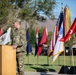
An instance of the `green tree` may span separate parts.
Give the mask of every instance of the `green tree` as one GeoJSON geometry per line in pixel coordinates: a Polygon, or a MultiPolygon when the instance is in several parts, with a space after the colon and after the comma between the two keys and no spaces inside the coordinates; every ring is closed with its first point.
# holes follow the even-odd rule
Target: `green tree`
{"type": "Polygon", "coordinates": [[[29,29],[30,41],[30,42],[33,48],[34,46],[35,48],[35,37],[36,33],[35,35],[35,30],[31,28],[29,29]]]}
{"type": "Polygon", "coordinates": [[[49,45],[52,37],[52,32],[50,30],[48,33],[48,43],[49,45]]]}
{"type": "MultiPolygon", "coordinates": [[[[32,25],[37,22],[39,15],[38,13],[41,11],[45,13],[44,14],[48,16],[48,17],[53,15],[54,14],[53,11],[56,5],[56,0],[0,0],[0,24],[6,23],[6,22],[9,18],[7,17],[11,14],[10,13],[16,14],[16,12],[18,12],[17,15],[18,14],[17,18],[20,18],[24,20],[25,18],[26,22],[27,20],[29,24],[32,25]]],[[[10,20],[12,18],[11,16],[10,20]]],[[[14,16],[13,14],[12,16],[14,16]]]]}
{"type": "Polygon", "coordinates": [[[15,3],[15,0],[0,0],[0,25],[4,25],[3,26],[7,24],[8,20],[9,20],[13,21],[12,17],[14,16],[16,12],[14,11],[16,11],[14,3],[15,3]]]}
{"type": "Polygon", "coordinates": [[[38,13],[41,11],[45,13],[44,14],[48,16],[49,18],[49,16],[53,16],[54,15],[53,11],[56,5],[56,1],[54,0],[24,0],[23,7],[20,12],[19,15],[20,18],[25,19],[31,23],[34,22],[35,24],[35,20],[40,20],[38,19],[39,15],[38,13]]]}
{"type": "Polygon", "coordinates": [[[76,33],[72,35],[71,36],[69,40],[65,42],[65,46],[71,46],[75,44],[76,44],[76,33]]]}
{"type": "Polygon", "coordinates": [[[4,24],[7,20],[7,15],[8,17],[9,11],[8,12],[9,5],[8,0],[0,0],[0,24],[4,24]]]}

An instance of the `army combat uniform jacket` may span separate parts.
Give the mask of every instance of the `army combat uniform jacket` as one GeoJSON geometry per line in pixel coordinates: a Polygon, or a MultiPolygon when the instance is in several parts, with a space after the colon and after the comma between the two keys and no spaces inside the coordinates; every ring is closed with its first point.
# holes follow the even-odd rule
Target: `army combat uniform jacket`
{"type": "Polygon", "coordinates": [[[25,30],[21,29],[22,28],[18,29],[14,28],[12,31],[12,45],[16,45],[17,47],[16,53],[17,52],[21,52],[25,51],[25,46],[26,42],[25,35],[25,30]]]}
{"type": "MultiPolygon", "coordinates": [[[[25,47],[26,41],[25,36],[26,38],[25,34],[25,30],[21,28],[19,29],[17,29],[12,26],[12,28],[11,30],[10,39],[11,37],[11,42],[10,42],[6,45],[16,45],[17,47],[17,52],[24,51],[25,51],[25,47]]],[[[11,26],[10,26],[6,26],[2,27],[3,34],[9,27],[11,27],[11,26]]]]}

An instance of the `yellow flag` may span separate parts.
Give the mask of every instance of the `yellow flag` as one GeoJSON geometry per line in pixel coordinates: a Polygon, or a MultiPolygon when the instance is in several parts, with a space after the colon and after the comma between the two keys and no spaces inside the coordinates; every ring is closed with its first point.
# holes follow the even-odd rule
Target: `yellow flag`
{"type": "Polygon", "coordinates": [[[65,31],[64,35],[66,35],[69,29],[70,29],[71,23],[70,10],[70,9],[67,5],[64,9],[64,29],[65,29],[64,33],[65,31]]]}

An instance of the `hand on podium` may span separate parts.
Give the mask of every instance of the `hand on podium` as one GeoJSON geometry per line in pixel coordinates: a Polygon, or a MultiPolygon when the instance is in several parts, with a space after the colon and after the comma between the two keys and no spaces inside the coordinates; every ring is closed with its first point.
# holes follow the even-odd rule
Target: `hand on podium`
{"type": "Polygon", "coordinates": [[[13,49],[16,50],[17,48],[16,44],[15,46],[14,44],[13,49]]]}

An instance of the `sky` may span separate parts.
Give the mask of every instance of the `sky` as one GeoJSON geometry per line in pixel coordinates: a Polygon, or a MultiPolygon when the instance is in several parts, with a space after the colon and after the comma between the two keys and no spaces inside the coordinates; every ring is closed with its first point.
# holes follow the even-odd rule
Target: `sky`
{"type": "Polygon", "coordinates": [[[68,5],[70,9],[71,18],[71,22],[73,22],[76,16],[76,0],[56,0],[57,4],[57,7],[53,10],[56,12],[54,12],[56,16],[57,17],[58,17],[61,10],[61,3],[63,3],[63,7],[64,6],[68,5]]]}

